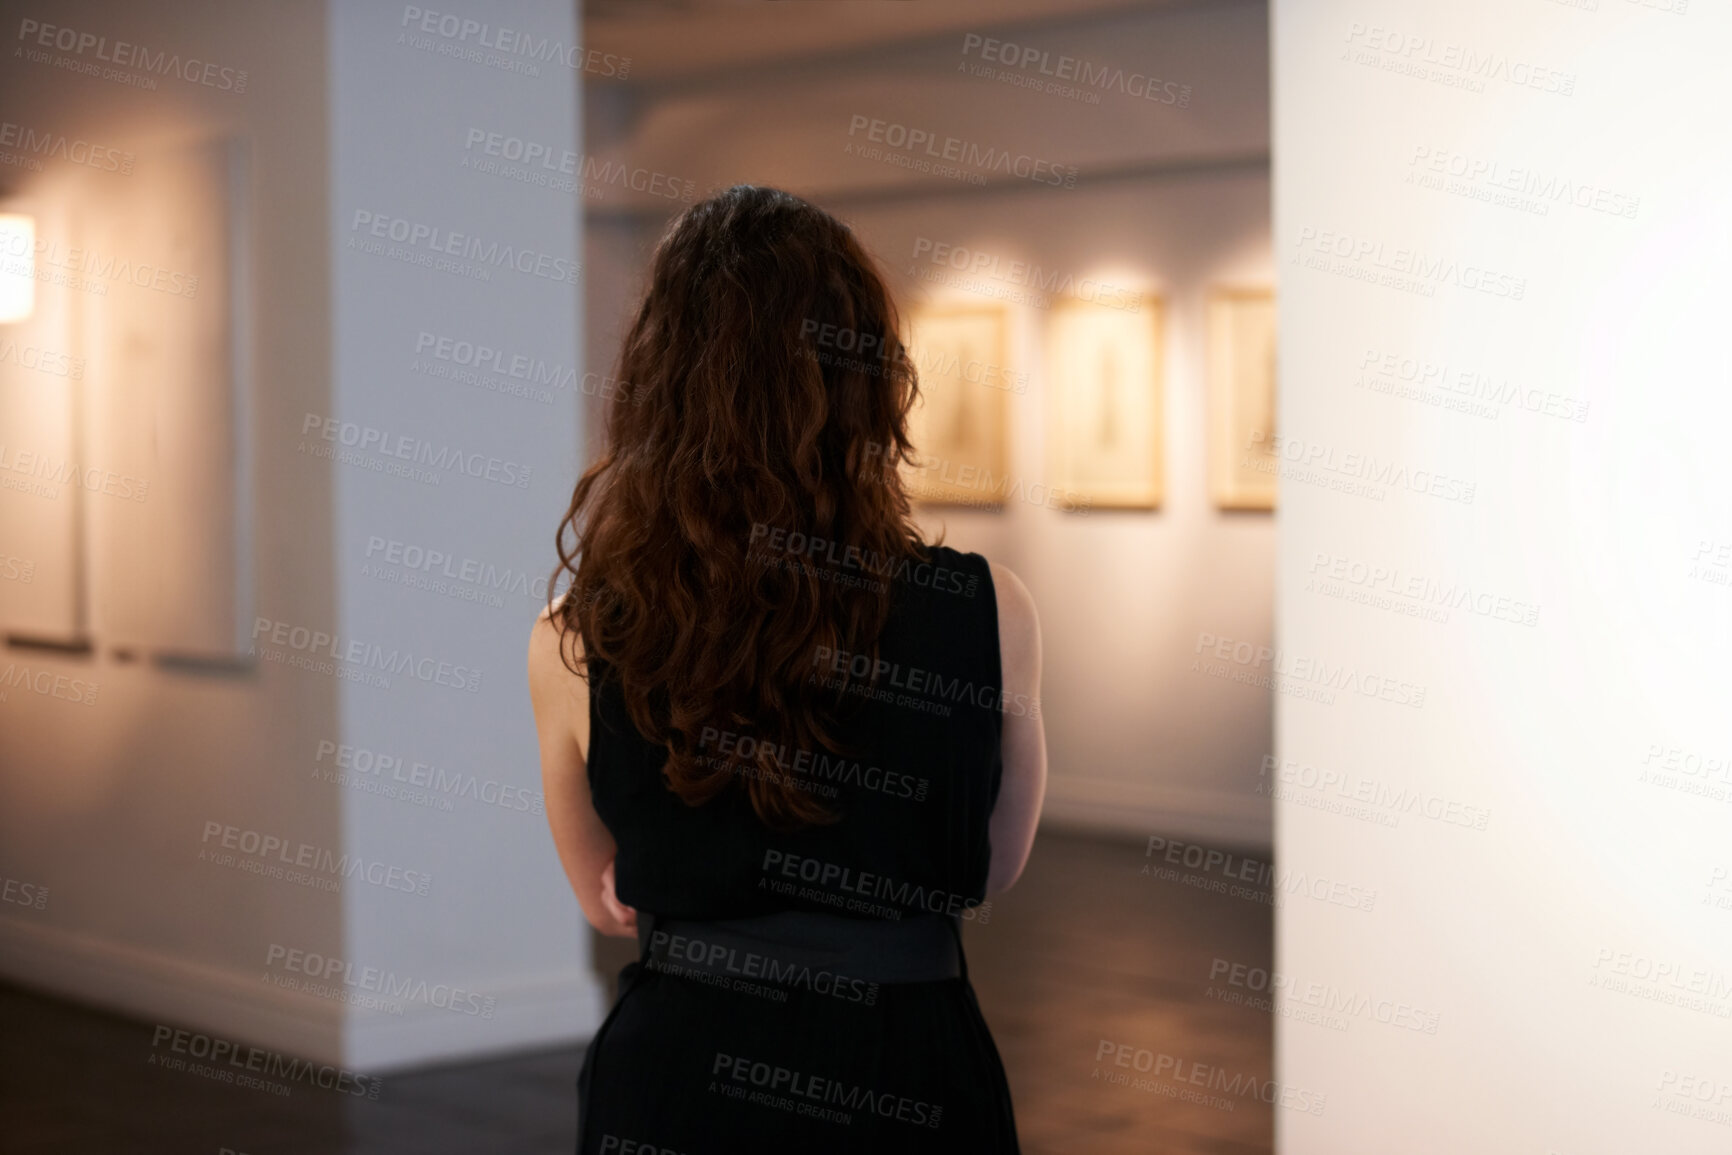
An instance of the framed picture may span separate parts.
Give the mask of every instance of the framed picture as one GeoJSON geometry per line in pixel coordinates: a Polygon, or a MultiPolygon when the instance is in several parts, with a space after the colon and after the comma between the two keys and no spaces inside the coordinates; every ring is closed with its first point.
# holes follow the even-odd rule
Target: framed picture
{"type": "Polygon", "coordinates": [[[911,314],[909,352],[919,374],[921,399],[910,415],[910,431],[919,464],[905,474],[910,496],[922,503],[999,508],[1003,504],[1008,464],[1008,393],[1016,390],[1019,379],[1005,371],[1007,316],[1002,306],[929,307],[911,314]]]}
{"type": "Polygon", "coordinates": [[[94,498],[81,483],[87,462],[80,452],[79,418],[84,399],[86,356],[77,341],[79,293],[60,280],[37,277],[37,242],[65,250],[82,242],[72,231],[74,221],[64,199],[0,199],[0,475],[6,479],[0,486],[0,633],[40,642],[75,645],[88,638],[84,507],[94,498]]]}
{"type": "Polygon", "coordinates": [[[118,291],[93,301],[106,342],[95,385],[89,432],[92,453],[129,483],[132,499],[92,502],[95,632],[104,642],[172,659],[230,662],[243,658],[252,621],[252,466],[250,352],[251,312],[249,154],[244,141],[223,137],[141,153],[124,200],[101,214],[97,251],[131,253],[177,275],[166,291],[118,291]]]}
{"type": "Polygon", "coordinates": [[[1276,311],[1273,290],[1258,288],[1215,290],[1207,303],[1207,366],[1210,432],[1210,487],[1212,500],[1221,509],[1274,510],[1280,461],[1274,451],[1276,424],[1276,311]]]}
{"type": "Polygon", "coordinates": [[[1150,295],[1135,312],[1082,302],[1068,302],[1053,308],[1046,335],[1051,414],[1048,426],[1051,485],[1073,505],[1130,509],[1157,509],[1164,498],[1164,300],[1150,295]]]}

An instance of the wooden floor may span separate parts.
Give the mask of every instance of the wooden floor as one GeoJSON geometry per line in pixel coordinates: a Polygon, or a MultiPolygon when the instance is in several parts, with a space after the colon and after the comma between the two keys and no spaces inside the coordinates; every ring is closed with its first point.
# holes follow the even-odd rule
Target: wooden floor
{"type": "Polygon", "coordinates": [[[1248,1155],[1273,1151],[1273,1108],[1248,1089],[1253,1079],[1264,1089],[1271,1075],[1273,1037],[1271,1014],[1210,998],[1210,971],[1216,958],[1268,969],[1272,964],[1273,908],[1144,875],[1144,845],[1041,835],[1022,881],[995,901],[988,925],[969,930],[970,974],[1010,1078],[1023,1150],[1031,1155],[1120,1155],[1124,1153],[1248,1155]],[[1104,1046],[1130,1047],[1128,1068],[1095,1058],[1104,1046]],[[1219,1073],[1217,1086],[1238,1081],[1239,1095],[1208,1092],[1207,1083],[1219,1073]],[[1184,1092],[1230,1102],[1231,1109],[1173,1097],[1184,1092]],[[1173,1061],[1156,1075],[1153,1068],[1163,1053],[1173,1061]],[[1128,1079],[1125,1086],[1107,1081],[1114,1072],[1128,1079]]]}
{"type": "MultiPolygon", "coordinates": [[[[1124,1153],[1239,1155],[1272,1151],[1272,1109],[1249,1088],[1270,1078],[1272,1028],[1269,1013],[1221,1001],[1210,994],[1214,960],[1269,968],[1273,926],[1270,906],[1146,876],[1143,845],[1043,833],[1019,887],[994,900],[989,921],[966,929],[971,976],[1009,1074],[1024,1151],[1032,1155],[1116,1155],[1124,1153]]],[[[387,1077],[376,1103],[301,1086],[285,1098],[151,1065],[151,1027],[0,985],[0,1150],[21,1155],[93,1153],[239,1155],[457,1155],[570,1153],[575,1132],[574,1087],[582,1052],[573,1048],[387,1077]]],[[[625,944],[610,944],[609,967],[625,944]]]]}

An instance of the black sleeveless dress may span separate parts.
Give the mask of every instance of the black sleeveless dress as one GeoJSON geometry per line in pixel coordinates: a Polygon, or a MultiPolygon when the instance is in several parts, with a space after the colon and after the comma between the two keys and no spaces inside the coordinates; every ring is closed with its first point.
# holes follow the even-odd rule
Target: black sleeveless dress
{"type": "MultiPolygon", "coordinates": [[[[730,790],[702,807],[688,807],[666,788],[660,775],[663,752],[638,734],[604,665],[593,666],[588,771],[594,806],[618,844],[616,887],[619,898],[645,918],[723,920],[801,910],[879,920],[953,918],[957,926],[991,917],[984,898],[989,861],[988,821],[1001,783],[1001,677],[995,592],[984,557],[931,546],[929,564],[900,570],[873,691],[841,726],[851,756],[783,750],[776,758],[842,818],[836,823],[780,835],[759,823],[743,791],[730,790]]],[[[878,982],[730,964],[730,976],[657,965],[645,955],[622,971],[619,998],[588,1049],[579,1082],[580,1153],[865,1152],[1017,1152],[1010,1095],[1001,1064],[962,964],[960,977],[922,982],[878,982]]],[[[863,660],[834,654],[818,666],[821,676],[863,660]]]]}

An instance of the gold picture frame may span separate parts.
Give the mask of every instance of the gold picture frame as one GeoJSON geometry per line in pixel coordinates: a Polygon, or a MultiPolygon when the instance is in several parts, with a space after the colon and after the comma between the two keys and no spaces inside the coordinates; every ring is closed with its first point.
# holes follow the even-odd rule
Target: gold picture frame
{"type": "Polygon", "coordinates": [[[921,398],[908,417],[918,465],[905,469],[904,478],[910,497],[923,504],[1001,509],[1009,465],[1008,432],[1008,396],[1016,379],[1004,369],[1009,315],[1000,305],[929,306],[911,313],[909,352],[919,375],[921,398]]]}
{"type": "Polygon", "coordinates": [[[1276,503],[1280,460],[1274,450],[1277,416],[1276,302],[1272,288],[1218,288],[1209,294],[1206,319],[1208,400],[1210,428],[1209,457],[1210,493],[1215,506],[1225,510],[1274,510],[1276,503]]]}
{"type": "Polygon", "coordinates": [[[1164,438],[1165,300],[1155,295],[1144,295],[1136,311],[1071,300],[1053,308],[1047,327],[1047,356],[1050,409],[1048,455],[1051,485],[1065,496],[1067,508],[1158,509],[1165,498],[1165,453],[1164,438]]]}

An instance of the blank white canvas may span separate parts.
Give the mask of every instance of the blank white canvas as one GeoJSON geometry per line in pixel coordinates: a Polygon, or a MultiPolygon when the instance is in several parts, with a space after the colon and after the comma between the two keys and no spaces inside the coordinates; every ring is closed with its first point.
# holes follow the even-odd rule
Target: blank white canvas
{"type": "Polygon", "coordinates": [[[126,195],[103,206],[102,253],[158,267],[149,286],[117,284],[102,303],[103,370],[94,390],[93,423],[108,468],[148,482],[145,501],[94,501],[95,609],[101,641],[176,657],[223,659],[240,655],[250,608],[252,573],[249,527],[251,484],[248,383],[246,151],[239,140],[216,140],[140,155],[126,195]]]}
{"type": "MultiPolygon", "coordinates": [[[[79,380],[74,375],[75,293],[50,279],[36,282],[33,308],[28,318],[0,324],[0,630],[43,640],[74,641],[82,632],[80,504],[83,496],[76,484],[65,481],[79,454],[77,418],[79,380]]],[[[67,244],[68,213],[59,199],[43,195],[0,202],[0,211],[33,217],[38,242],[67,244]]],[[[35,267],[34,253],[24,259],[7,252],[7,274],[30,275],[35,267]]]]}

